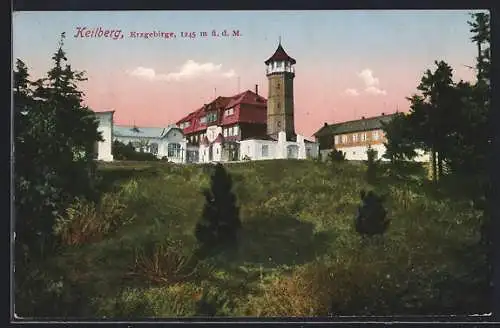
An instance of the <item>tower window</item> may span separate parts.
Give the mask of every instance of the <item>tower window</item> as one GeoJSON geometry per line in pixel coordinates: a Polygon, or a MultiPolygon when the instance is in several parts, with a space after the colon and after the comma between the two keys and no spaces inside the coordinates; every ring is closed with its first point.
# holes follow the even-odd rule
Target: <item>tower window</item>
{"type": "Polygon", "coordinates": [[[281,105],[280,107],[280,102],[277,103],[277,108],[280,109],[281,105]]]}
{"type": "Polygon", "coordinates": [[[277,123],[277,127],[280,127],[281,126],[281,122],[279,120],[277,123]]]}
{"type": "Polygon", "coordinates": [[[280,89],[280,83],[277,83],[277,89],[280,89]]]}

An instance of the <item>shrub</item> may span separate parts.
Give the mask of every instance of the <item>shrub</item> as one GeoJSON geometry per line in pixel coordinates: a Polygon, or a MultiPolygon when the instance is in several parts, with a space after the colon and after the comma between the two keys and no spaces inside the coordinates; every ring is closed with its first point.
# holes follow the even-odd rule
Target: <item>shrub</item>
{"type": "Polygon", "coordinates": [[[152,243],[141,248],[135,250],[135,262],[131,273],[136,276],[140,276],[153,283],[164,285],[172,285],[177,283],[189,281],[208,276],[212,270],[207,264],[199,262],[193,255],[187,255],[186,249],[186,245],[180,241],[167,240],[159,243],[152,243]]]}
{"type": "Polygon", "coordinates": [[[355,219],[355,227],[357,232],[362,235],[371,236],[384,233],[387,229],[390,221],[386,217],[387,213],[383,205],[384,197],[377,196],[371,190],[367,194],[363,189],[360,193],[362,204],[359,206],[357,215],[355,219]]]}
{"type": "Polygon", "coordinates": [[[210,190],[204,190],[205,200],[202,217],[196,226],[195,235],[202,249],[206,250],[215,248],[219,246],[234,246],[237,242],[237,234],[241,226],[239,215],[239,209],[236,205],[236,198],[232,190],[232,181],[230,176],[224,168],[222,164],[217,164],[211,178],[211,186],[210,190]]]}
{"type": "Polygon", "coordinates": [[[329,273],[324,270],[317,270],[318,268],[308,265],[296,269],[290,274],[277,271],[266,278],[261,278],[260,291],[257,295],[250,296],[248,303],[243,310],[246,315],[255,316],[267,316],[278,317],[282,316],[303,317],[308,316],[327,315],[329,308],[330,300],[326,283],[328,283],[330,278],[323,275],[329,273]]]}
{"type": "Polygon", "coordinates": [[[137,152],[130,141],[127,145],[117,140],[113,142],[112,152],[115,160],[138,161],[155,161],[159,159],[153,154],[146,152],[137,152]]]}
{"type": "Polygon", "coordinates": [[[56,220],[54,227],[54,232],[61,240],[65,245],[78,245],[90,242],[99,241],[105,236],[115,231],[120,227],[130,223],[134,217],[125,217],[125,212],[126,206],[115,196],[111,194],[105,194],[102,198],[101,202],[97,206],[93,203],[83,199],[77,198],[73,204],[66,209],[65,215],[60,215],[56,220]]]}
{"type": "Polygon", "coordinates": [[[341,150],[333,149],[327,156],[327,161],[331,163],[340,162],[345,161],[345,154],[341,150]]]}

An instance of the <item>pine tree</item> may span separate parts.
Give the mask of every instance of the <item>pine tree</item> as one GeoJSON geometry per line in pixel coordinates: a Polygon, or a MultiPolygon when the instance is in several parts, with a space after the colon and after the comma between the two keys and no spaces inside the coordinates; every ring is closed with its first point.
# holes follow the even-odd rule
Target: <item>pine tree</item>
{"type": "Polygon", "coordinates": [[[95,165],[92,159],[94,144],[101,138],[97,130],[97,121],[93,112],[81,105],[81,94],[75,84],[83,79],[81,73],[72,71],[70,66],[62,67],[62,63],[67,60],[62,49],[64,36],[63,34],[59,48],[53,58],[55,66],[48,73],[48,77],[32,83],[29,79],[28,67],[21,60],[17,59],[13,85],[15,116],[15,148],[14,152],[15,172],[16,243],[30,249],[30,258],[35,257],[35,252],[42,257],[43,248],[54,242],[52,235],[53,220],[75,196],[89,196],[95,180],[91,174],[95,165]]]}
{"type": "Polygon", "coordinates": [[[416,155],[415,149],[417,148],[416,142],[413,139],[413,137],[410,124],[404,113],[398,113],[388,123],[382,122],[382,127],[387,140],[384,144],[386,150],[383,157],[390,160],[393,165],[401,161],[413,159],[416,155]]]}
{"type": "Polygon", "coordinates": [[[69,65],[62,66],[67,61],[63,48],[63,34],[59,48],[53,57],[54,66],[48,73],[47,77],[32,83],[29,79],[28,67],[20,60],[16,61],[13,89],[14,99],[14,150],[15,188],[14,192],[16,228],[15,251],[16,298],[17,314],[25,316],[45,315],[63,304],[53,305],[56,300],[53,293],[47,289],[47,277],[51,277],[45,260],[57,249],[58,243],[53,233],[53,226],[55,219],[69,204],[76,197],[94,197],[95,165],[93,158],[94,144],[101,139],[97,129],[98,123],[93,112],[81,105],[82,94],[77,87],[77,83],[83,80],[83,73],[74,72],[69,65]],[[35,295],[39,302],[32,303],[35,295]],[[43,275],[38,274],[37,270],[43,271],[43,275]]]}
{"type": "Polygon", "coordinates": [[[366,150],[367,156],[367,164],[366,177],[366,181],[371,184],[375,183],[377,170],[377,164],[376,160],[377,152],[369,144],[367,151],[366,150]]]}
{"type": "Polygon", "coordinates": [[[358,208],[358,212],[355,221],[355,229],[360,235],[369,237],[385,233],[388,228],[390,222],[387,218],[387,213],[383,205],[384,198],[376,195],[372,190],[366,193],[363,189],[360,193],[362,203],[358,208]]]}
{"type": "Polygon", "coordinates": [[[239,217],[239,209],[236,205],[236,197],[232,191],[232,182],[229,174],[219,162],[216,166],[211,178],[211,189],[204,191],[205,203],[203,210],[202,218],[196,226],[195,235],[202,249],[209,250],[220,247],[227,247],[234,246],[237,242],[237,235],[241,225],[239,217]]]}
{"type": "Polygon", "coordinates": [[[66,53],[63,49],[65,35],[62,32],[59,47],[53,57],[54,67],[48,72],[47,77],[37,81],[34,96],[44,104],[44,114],[54,118],[53,124],[46,131],[52,135],[51,144],[48,150],[56,160],[55,165],[59,174],[64,177],[73,177],[69,179],[64,178],[60,182],[66,193],[71,196],[76,195],[90,196],[95,188],[96,177],[95,172],[96,166],[93,156],[95,143],[103,139],[97,130],[98,122],[94,113],[87,107],[83,105],[83,93],[78,88],[77,84],[87,80],[84,72],[74,71],[67,63],[66,53]]]}

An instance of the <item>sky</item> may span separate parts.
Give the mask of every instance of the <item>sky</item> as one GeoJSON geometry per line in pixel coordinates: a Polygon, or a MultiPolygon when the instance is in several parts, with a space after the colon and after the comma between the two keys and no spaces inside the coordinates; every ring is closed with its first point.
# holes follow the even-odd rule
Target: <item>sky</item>
{"type": "Polygon", "coordinates": [[[218,96],[231,96],[249,89],[253,91],[257,83],[261,95],[267,98],[268,86],[264,62],[275,52],[280,38],[284,50],[296,60],[294,86],[295,122],[296,132],[309,137],[326,122],[333,123],[400,111],[408,111],[409,104],[406,98],[414,93],[426,69],[433,69],[435,60],[444,60],[453,67],[455,80],[474,80],[474,71],[466,66],[475,66],[476,48],[472,42],[468,24],[470,10],[424,11],[351,11],[153,11],[73,12],[14,12],[13,17],[13,58],[23,60],[29,68],[32,78],[43,77],[52,65],[51,56],[57,50],[61,32],[65,32],[64,50],[73,69],[86,72],[87,81],[80,84],[80,88],[85,94],[84,103],[95,111],[115,110],[115,124],[162,127],[175,122],[218,96]],[[131,32],[163,32],[162,37],[132,37],[131,32]],[[102,37],[84,37],[94,29],[101,30],[102,37]],[[229,36],[220,36],[225,29],[229,36]],[[208,32],[206,37],[201,36],[201,32],[208,32]],[[239,35],[233,36],[233,31],[239,31],[239,35]]]}

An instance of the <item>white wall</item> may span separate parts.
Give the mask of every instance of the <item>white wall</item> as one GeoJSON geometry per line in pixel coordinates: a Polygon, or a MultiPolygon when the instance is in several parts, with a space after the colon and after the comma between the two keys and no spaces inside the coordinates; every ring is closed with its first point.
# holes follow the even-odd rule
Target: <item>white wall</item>
{"type": "Polygon", "coordinates": [[[430,154],[420,149],[417,149],[416,151],[417,155],[413,160],[413,161],[420,162],[429,162],[430,160],[430,154]]]}
{"type": "Polygon", "coordinates": [[[264,160],[275,159],[276,157],[277,142],[269,140],[244,140],[240,142],[240,148],[239,159],[242,160],[247,156],[252,160],[264,160]],[[263,146],[267,146],[268,148],[267,156],[263,156],[262,150],[263,146]]]}
{"type": "Polygon", "coordinates": [[[319,154],[319,143],[305,143],[306,153],[306,159],[307,157],[307,151],[309,151],[311,158],[318,158],[319,154]]]}
{"type": "Polygon", "coordinates": [[[112,148],[112,143],[113,137],[112,139],[113,121],[113,112],[106,112],[104,113],[96,113],[96,117],[99,119],[98,131],[101,132],[102,137],[104,140],[98,142],[98,153],[97,160],[108,161],[113,161],[112,148]]]}
{"type": "MultiPolygon", "coordinates": [[[[346,160],[367,160],[367,154],[368,146],[353,146],[351,147],[337,147],[337,149],[343,152],[344,152],[346,160]]],[[[376,152],[377,150],[377,155],[376,159],[379,159],[386,160],[382,158],[382,156],[385,152],[385,146],[382,144],[375,144],[377,145],[372,145],[372,150],[373,148],[376,152]]]]}
{"type": "Polygon", "coordinates": [[[280,132],[278,136],[278,141],[266,140],[244,140],[240,142],[240,161],[247,155],[252,160],[259,160],[282,159],[288,157],[287,147],[292,145],[298,147],[297,159],[306,159],[306,148],[311,150],[311,157],[316,158],[319,152],[319,144],[315,143],[305,143],[303,136],[297,136],[297,142],[286,141],[286,136],[284,132],[280,132]],[[263,156],[262,149],[264,145],[268,145],[268,156],[263,156]]]}
{"type": "MultiPolygon", "coordinates": [[[[337,149],[345,153],[345,158],[348,160],[367,160],[367,154],[368,146],[354,146],[352,147],[337,147],[337,149]]],[[[387,161],[389,160],[382,157],[386,151],[386,147],[382,144],[372,145],[372,148],[377,151],[377,158],[383,161],[387,161]]],[[[422,150],[416,150],[418,156],[414,158],[413,161],[418,162],[425,162],[429,161],[429,155],[422,150]]]]}
{"type": "Polygon", "coordinates": [[[150,144],[154,143],[158,144],[158,151],[157,158],[162,158],[167,157],[168,160],[177,163],[182,163],[186,161],[187,155],[187,139],[185,139],[181,131],[177,130],[171,130],[162,138],[155,138],[133,137],[115,137],[114,139],[126,144],[130,142],[146,142],[146,141],[150,144]],[[181,151],[178,156],[168,156],[168,143],[176,143],[180,144],[181,151]]]}

